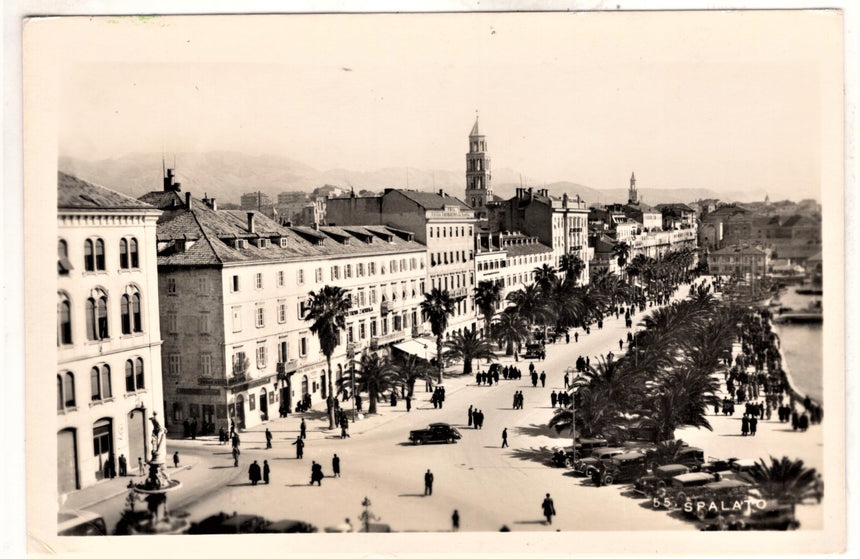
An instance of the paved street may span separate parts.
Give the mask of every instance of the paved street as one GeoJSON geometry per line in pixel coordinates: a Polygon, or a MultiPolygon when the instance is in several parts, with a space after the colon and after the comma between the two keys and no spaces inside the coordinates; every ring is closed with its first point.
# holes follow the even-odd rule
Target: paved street
{"type": "MultiPolygon", "coordinates": [[[[228,446],[219,446],[217,440],[169,441],[170,454],[176,449],[192,467],[175,475],[185,485],[168,497],[171,510],[187,509],[193,521],[221,511],[259,514],[273,520],[289,518],[308,521],[322,528],[339,524],[348,516],[356,527],[363,497],[371,498],[373,512],[397,531],[449,531],[452,511],[459,510],[461,531],[495,531],[505,524],[512,530],[694,530],[694,525],[666,512],[654,511],[646,499],[632,497],[622,486],[595,488],[590,481],[548,464],[554,447],[570,445],[569,435],[560,436],[545,426],[552,413],[549,392],[562,389],[564,371],[579,355],[595,357],[610,351],[618,353],[618,340],[627,336],[622,320],[611,319],[577,343],[549,345],[546,360],[533,362],[548,375],[546,388],[530,386],[527,359],[519,362],[524,378],[487,387],[474,385],[474,377],[447,377],[444,409],[434,410],[422,383],[416,384],[416,401],[408,414],[401,399],[395,409],[380,401],[379,414],[350,424],[351,439],[340,440],[339,430],[329,432],[324,414],[316,409],[306,414],[308,429],[304,460],[295,460],[295,447],[290,444],[298,434],[301,414],[274,420],[242,434],[240,468],[234,468],[228,446]],[[414,446],[406,440],[410,429],[422,428],[432,422],[447,422],[459,427],[464,437],[458,444],[414,446]],[[309,486],[311,461],[321,462],[325,476],[331,476],[331,457],[336,452],[341,458],[342,478],[325,477],[321,487],[309,486]],[[247,478],[248,465],[255,459],[262,465],[264,459],[270,461],[272,484],[252,487],[247,478]],[[544,525],[541,504],[546,492],[552,493],[557,513],[552,526],[544,525]],[[467,409],[471,404],[486,414],[483,430],[467,428],[467,409]],[[423,473],[430,467],[435,477],[433,496],[423,497],[423,473]],[[525,397],[524,410],[512,410],[512,394],[521,389],[525,397]],[[264,428],[272,430],[274,449],[265,450],[264,428]],[[510,449],[501,449],[501,431],[507,426],[510,449]]],[[[821,466],[821,428],[818,424],[802,435],[777,422],[761,421],[757,437],[739,437],[739,414],[734,417],[710,416],[715,431],[679,429],[678,437],[703,448],[708,456],[754,458],[771,454],[803,458],[810,466],[821,466]]],[[[102,513],[113,527],[123,506],[124,494],[90,507],[102,513]]],[[[801,506],[797,514],[805,529],[820,526],[820,506],[801,506]]],[[[634,317],[634,325],[646,314],[641,312],[634,317]]],[[[688,288],[682,287],[677,296],[685,296],[688,288]]]]}

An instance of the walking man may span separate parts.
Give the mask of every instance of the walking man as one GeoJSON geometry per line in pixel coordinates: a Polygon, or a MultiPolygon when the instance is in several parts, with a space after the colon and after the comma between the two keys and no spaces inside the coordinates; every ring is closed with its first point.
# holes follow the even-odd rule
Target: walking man
{"type": "Polygon", "coordinates": [[[545,371],[542,371],[540,375],[540,380],[542,388],[545,387],[546,377],[545,371]]]}
{"type": "Polygon", "coordinates": [[[468,411],[468,426],[470,427],[472,426],[473,416],[472,417],[473,411],[473,407],[474,406],[470,405],[468,411]]]}
{"type": "Polygon", "coordinates": [[[234,467],[238,467],[239,463],[238,458],[240,454],[239,448],[234,446],[232,450],[232,454],[234,459],[234,467]]]}
{"type": "Polygon", "coordinates": [[[270,468],[268,464],[267,460],[264,460],[263,471],[263,480],[265,484],[269,484],[270,482],[270,468]]]}
{"type": "Polygon", "coordinates": [[[311,474],[311,478],[310,485],[313,485],[314,482],[316,482],[318,486],[321,486],[321,481],[324,476],[322,472],[321,465],[312,460],[311,474]]]}
{"type": "Polygon", "coordinates": [[[579,334],[576,330],[574,334],[575,343],[578,343],[579,334]]]}
{"type": "Polygon", "coordinates": [[[430,470],[431,469],[427,469],[427,471],[424,476],[424,485],[425,483],[424,492],[424,496],[432,495],[432,489],[434,478],[434,476],[430,470]]]}
{"type": "Polygon", "coordinates": [[[123,477],[127,476],[127,463],[126,459],[122,453],[118,459],[119,469],[119,476],[123,477]]]}
{"type": "Polygon", "coordinates": [[[742,432],[742,436],[747,436],[747,435],[749,431],[749,419],[747,414],[744,414],[742,418],[742,424],[741,428],[742,432]]]}
{"type": "Polygon", "coordinates": [[[301,439],[305,439],[306,437],[306,423],[304,418],[302,418],[300,425],[300,435],[301,439]]]}
{"type": "Polygon", "coordinates": [[[296,453],[296,459],[303,459],[303,452],[304,442],[301,436],[298,436],[296,440],[293,445],[297,446],[296,453]]]}
{"type": "Polygon", "coordinates": [[[138,458],[139,475],[143,476],[145,473],[144,465],[141,457],[138,458]]]}
{"type": "Polygon", "coordinates": [[[550,525],[552,524],[552,516],[556,515],[553,500],[548,492],[542,504],[543,513],[546,519],[547,524],[550,525]]]}
{"type": "MultiPolygon", "coordinates": [[[[460,520],[459,515],[457,510],[456,509],[453,511],[452,518],[452,530],[456,532],[457,531],[459,530],[459,526],[460,520]]],[[[820,503],[820,498],[819,501],[820,503]]]]}
{"type": "Polygon", "coordinates": [[[507,434],[507,430],[508,429],[504,428],[502,434],[502,443],[501,448],[503,448],[508,447],[507,434]]]}
{"type": "Polygon", "coordinates": [[[619,339],[619,350],[623,350],[623,339],[619,339]]]}
{"type": "Polygon", "coordinates": [[[179,464],[179,456],[178,451],[176,451],[173,456],[174,468],[178,468],[179,464]]]}
{"type": "Polygon", "coordinates": [[[265,431],[266,445],[266,449],[271,449],[272,447],[272,435],[268,428],[267,427],[265,431]]]}
{"type": "Polygon", "coordinates": [[[256,486],[261,478],[260,471],[260,467],[256,460],[249,466],[249,478],[253,486],[256,486]]]}
{"type": "Polygon", "coordinates": [[[336,452],[333,456],[332,461],[333,476],[336,477],[341,477],[340,474],[340,459],[337,455],[336,452]]]}
{"type": "Polygon", "coordinates": [[[564,388],[567,389],[568,389],[570,385],[569,378],[569,373],[566,372],[564,376],[564,388]]]}
{"type": "Polygon", "coordinates": [[[756,434],[758,418],[757,419],[756,415],[752,415],[749,420],[750,435],[755,436],[756,434]]]}
{"type": "Polygon", "coordinates": [[[555,408],[557,401],[557,396],[555,391],[552,391],[551,396],[550,394],[551,404],[554,409],[555,408]]]}
{"type": "Polygon", "coordinates": [[[405,399],[406,405],[406,411],[409,412],[411,411],[411,396],[407,396],[405,399]]]}

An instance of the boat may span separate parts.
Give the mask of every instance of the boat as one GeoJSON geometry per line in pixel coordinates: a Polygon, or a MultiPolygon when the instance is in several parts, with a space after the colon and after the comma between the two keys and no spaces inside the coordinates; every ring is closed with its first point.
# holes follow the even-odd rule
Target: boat
{"type": "Polygon", "coordinates": [[[802,295],[807,295],[822,296],[823,292],[822,288],[806,287],[808,288],[801,287],[796,290],[796,293],[802,295]]]}
{"type": "Polygon", "coordinates": [[[772,319],[776,323],[818,323],[822,322],[823,317],[821,301],[816,299],[811,302],[805,309],[799,310],[793,310],[789,309],[783,313],[781,308],[780,313],[772,319]]]}

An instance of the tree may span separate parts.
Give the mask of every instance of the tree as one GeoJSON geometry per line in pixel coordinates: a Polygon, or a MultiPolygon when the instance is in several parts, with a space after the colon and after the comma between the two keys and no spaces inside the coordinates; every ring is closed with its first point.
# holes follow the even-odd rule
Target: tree
{"type": "Polygon", "coordinates": [[[571,280],[574,285],[579,281],[581,275],[585,269],[585,264],[578,255],[572,253],[568,254],[562,255],[560,262],[560,270],[565,273],[566,278],[571,280]]]}
{"type": "Polygon", "coordinates": [[[546,300],[544,293],[537,283],[532,283],[508,294],[507,299],[522,317],[528,322],[538,324],[544,324],[551,315],[550,311],[547,309],[546,300]]]}
{"type": "Polygon", "coordinates": [[[548,264],[545,263],[541,266],[533,268],[534,279],[536,284],[545,291],[547,291],[557,276],[555,268],[548,264]]]}
{"type": "Polygon", "coordinates": [[[514,308],[510,308],[496,316],[496,320],[493,324],[493,337],[500,343],[505,345],[505,355],[515,354],[515,359],[520,346],[524,340],[528,339],[530,332],[526,319],[514,308]]]}
{"type": "Polygon", "coordinates": [[[501,299],[501,285],[497,282],[486,280],[480,281],[475,291],[475,303],[483,316],[485,321],[486,334],[488,335],[492,318],[501,299]]]}
{"type": "Polygon", "coordinates": [[[623,270],[624,267],[629,257],[630,251],[630,246],[626,242],[622,241],[617,243],[613,246],[612,254],[616,257],[619,268],[623,270]]]}
{"type": "Polygon", "coordinates": [[[492,347],[486,338],[478,337],[477,333],[467,329],[464,333],[456,333],[445,343],[446,349],[444,356],[445,360],[463,361],[463,374],[467,375],[472,373],[472,361],[475,359],[491,359],[495,357],[492,347]]]}
{"type": "MultiPolygon", "coordinates": [[[[351,305],[347,291],[340,287],[327,285],[317,292],[310,292],[310,305],[303,319],[312,322],[310,329],[312,333],[316,334],[320,342],[321,349],[326,358],[328,374],[327,378],[329,396],[333,393],[331,357],[340,342],[340,333],[345,327],[345,317],[351,305]]],[[[329,429],[334,428],[334,406],[328,406],[329,418],[329,429]]]]}
{"type": "Polygon", "coordinates": [[[414,393],[414,387],[416,380],[421,379],[430,380],[433,372],[433,367],[425,360],[412,354],[395,359],[392,363],[396,377],[400,385],[406,387],[407,397],[412,397],[414,393]]]}
{"type": "Polygon", "coordinates": [[[387,356],[381,357],[375,353],[367,353],[362,356],[360,366],[355,373],[355,390],[359,392],[367,392],[369,402],[368,413],[373,414],[377,412],[377,402],[381,394],[398,386],[399,378],[387,356]]]}
{"type": "Polygon", "coordinates": [[[744,473],[743,477],[757,487],[763,498],[776,500],[785,503],[790,503],[794,505],[802,501],[814,488],[817,473],[815,469],[806,467],[801,459],[792,460],[785,456],[779,459],[771,456],[769,464],[764,459],[760,459],[750,471],[744,473]]]}
{"type": "Polygon", "coordinates": [[[443,341],[443,337],[448,324],[448,318],[454,314],[455,306],[455,302],[448,291],[437,288],[433,288],[429,293],[425,293],[425,300],[421,302],[421,307],[422,311],[431,324],[431,331],[436,336],[438,375],[438,382],[442,384],[442,377],[444,366],[442,351],[443,341]]]}

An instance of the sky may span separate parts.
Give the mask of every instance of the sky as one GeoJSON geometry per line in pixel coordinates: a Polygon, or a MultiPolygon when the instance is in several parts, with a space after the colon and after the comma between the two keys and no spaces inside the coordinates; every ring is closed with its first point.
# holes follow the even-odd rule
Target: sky
{"type": "Polygon", "coordinates": [[[140,18],[81,18],[64,22],[60,69],[59,155],[95,160],[136,152],[201,152],[217,150],[278,154],[320,169],[344,168],[356,171],[408,166],[423,169],[465,170],[468,134],[478,113],[494,169],[511,168],[539,182],[571,181],[597,188],[623,188],[634,170],[641,188],[704,187],[720,192],[762,188],[775,198],[820,197],[824,121],[822,104],[841,83],[841,19],[821,12],[664,12],[660,13],[223,16],[140,18]]]}

